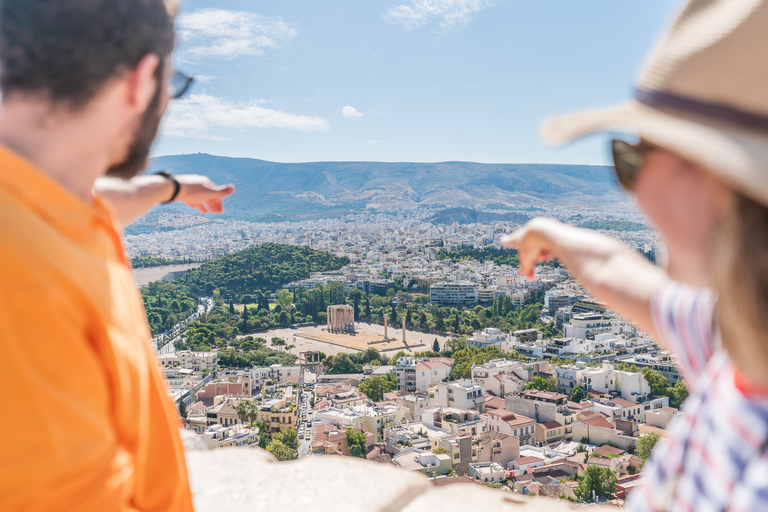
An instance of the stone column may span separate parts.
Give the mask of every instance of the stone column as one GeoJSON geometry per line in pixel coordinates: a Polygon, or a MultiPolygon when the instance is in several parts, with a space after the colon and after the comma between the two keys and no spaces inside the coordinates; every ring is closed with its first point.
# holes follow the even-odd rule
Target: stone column
{"type": "Polygon", "coordinates": [[[406,338],[406,320],[405,316],[403,316],[402,321],[402,340],[404,345],[407,345],[406,338]]]}
{"type": "Polygon", "coordinates": [[[384,314],[384,336],[385,340],[388,339],[388,321],[387,316],[388,315],[384,314]]]}

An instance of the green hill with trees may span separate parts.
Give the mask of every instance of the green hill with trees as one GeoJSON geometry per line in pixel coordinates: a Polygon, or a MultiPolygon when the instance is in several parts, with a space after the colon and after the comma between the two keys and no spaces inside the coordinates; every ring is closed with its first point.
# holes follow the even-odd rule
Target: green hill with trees
{"type": "Polygon", "coordinates": [[[258,246],[217,258],[204,263],[199,268],[188,271],[178,280],[179,284],[188,287],[191,293],[197,296],[211,296],[214,290],[218,290],[223,299],[238,302],[249,302],[245,299],[264,290],[273,291],[287,283],[309,277],[310,273],[337,270],[349,263],[346,257],[338,257],[326,252],[312,250],[306,247],[267,243],[258,246]]]}

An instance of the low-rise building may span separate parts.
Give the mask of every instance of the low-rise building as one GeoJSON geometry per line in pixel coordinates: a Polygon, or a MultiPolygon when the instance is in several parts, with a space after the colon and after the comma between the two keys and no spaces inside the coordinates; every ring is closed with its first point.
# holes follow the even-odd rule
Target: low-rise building
{"type": "Polygon", "coordinates": [[[462,379],[455,381],[439,383],[436,396],[437,402],[442,408],[455,407],[461,409],[474,409],[480,412],[484,412],[485,408],[485,387],[481,384],[477,384],[468,379],[462,379]]]}
{"type": "Polygon", "coordinates": [[[288,383],[298,383],[301,379],[299,366],[284,366],[280,364],[274,364],[267,367],[255,367],[250,370],[251,382],[251,388],[254,392],[261,391],[266,384],[271,382],[273,386],[288,383]]]}
{"type": "Polygon", "coordinates": [[[520,446],[519,437],[513,436],[498,432],[487,430],[474,441],[475,455],[472,462],[495,462],[506,468],[509,462],[520,456],[520,446]]]}
{"type": "MultiPolygon", "coordinates": [[[[337,426],[329,424],[323,424],[314,426],[314,432],[315,436],[312,445],[312,450],[315,455],[320,455],[337,454],[347,456],[351,456],[348,446],[347,435],[347,430],[338,428],[337,426]]],[[[373,445],[373,435],[366,432],[366,451],[373,445]]],[[[356,431],[361,432],[358,428],[356,431]]]]}
{"type": "Polygon", "coordinates": [[[298,407],[290,399],[284,398],[276,398],[265,401],[259,410],[258,421],[266,423],[268,433],[276,433],[287,429],[296,427],[298,420],[298,407]]]}
{"type": "Polygon", "coordinates": [[[178,366],[182,368],[187,368],[196,371],[202,371],[206,370],[214,373],[217,369],[217,352],[195,352],[187,350],[182,350],[169,354],[158,355],[158,360],[163,367],[178,366]]]}
{"type": "Polygon", "coordinates": [[[394,374],[398,382],[398,389],[404,391],[426,393],[428,389],[447,379],[453,366],[454,360],[450,358],[441,357],[425,358],[402,357],[397,360],[394,370],[394,374]]]}
{"type": "Polygon", "coordinates": [[[599,313],[574,313],[569,323],[564,325],[564,334],[566,338],[590,339],[594,339],[595,335],[603,334],[612,332],[612,321],[603,314],[599,313]]]}
{"type": "Polygon", "coordinates": [[[206,411],[207,424],[210,425],[218,424],[224,426],[231,426],[241,422],[236,410],[239,400],[229,397],[216,397],[220,399],[220,401],[206,411]]]}
{"type": "Polygon", "coordinates": [[[481,332],[476,332],[465,340],[468,347],[477,347],[482,348],[494,346],[505,352],[509,341],[509,335],[502,333],[499,329],[493,328],[487,328],[481,332]]]}
{"type": "Polygon", "coordinates": [[[625,400],[633,402],[642,401],[650,395],[651,390],[642,372],[633,372],[618,370],[610,363],[605,362],[601,367],[584,369],[581,376],[582,389],[586,392],[592,390],[602,393],[615,393],[625,400]]]}
{"type": "Polygon", "coordinates": [[[525,416],[503,409],[494,409],[488,411],[486,421],[488,430],[519,438],[519,445],[533,445],[535,441],[535,429],[536,421],[532,418],[525,416]]]}
{"type": "Polygon", "coordinates": [[[515,413],[534,418],[539,423],[555,421],[564,426],[564,436],[567,440],[572,438],[572,425],[576,420],[576,414],[568,408],[568,396],[563,394],[536,390],[528,390],[516,395],[507,395],[505,399],[506,409],[515,413]]]}
{"type": "Polygon", "coordinates": [[[453,463],[448,455],[443,453],[435,454],[429,451],[412,449],[401,453],[392,458],[392,462],[401,469],[409,471],[416,471],[431,476],[446,474],[452,472],[453,463]]]}
{"type": "Polygon", "coordinates": [[[448,433],[453,434],[465,433],[473,436],[477,436],[483,433],[486,429],[486,425],[484,420],[477,411],[471,410],[464,410],[456,408],[438,408],[424,411],[421,420],[424,425],[428,425],[443,430],[448,433]]]}
{"type": "Polygon", "coordinates": [[[503,482],[506,478],[506,472],[503,466],[495,462],[483,462],[479,463],[475,463],[469,464],[469,469],[468,476],[473,477],[485,482],[503,482]]]}
{"type": "Polygon", "coordinates": [[[204,444],[210,449],[248,446],[257,445],[259,440],[259,433],[258,428],[252,428],[241,424],[237,424],[227,427],[217,424],[209,427],[203,432],[202,437],[204,444]]]}
{"type": "Polygon", "coordinates": [[[535,429],[535,443],[539,446],[549,445],[553,443],[559,443],[565,439],[565,429],[563,425],[556,421],[550,421],[552,422],[537,423],[535,429]]]}

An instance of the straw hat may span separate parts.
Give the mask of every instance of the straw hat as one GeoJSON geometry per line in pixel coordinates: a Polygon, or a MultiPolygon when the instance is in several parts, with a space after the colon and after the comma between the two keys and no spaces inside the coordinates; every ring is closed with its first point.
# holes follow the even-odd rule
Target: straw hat
{"type": "Polygon", "coordinates": [[[636,99],[617,106],[564,116],[546,121],[542,127],[542,136],[551,144],[560,145],[582,136],[599,131],[633,132],[651,143],[669,150],[719,175],[740,192],[768,206],[768,0],[690,0],[651,53],[638,81],[636,99]]]}

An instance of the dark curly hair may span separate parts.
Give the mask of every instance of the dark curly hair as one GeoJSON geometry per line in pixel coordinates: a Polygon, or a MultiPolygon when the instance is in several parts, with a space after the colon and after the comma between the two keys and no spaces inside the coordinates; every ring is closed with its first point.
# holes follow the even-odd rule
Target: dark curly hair
{"type": "Polygon", "coordinates": [[[0,0],[0,90],[5,97],[18,93],[39,95],[54,103],[65,104],[74,109],[81,107],[88,103],[111,78],[125,70],[134,68],[143,57],[149,54],[156,54],[162,59],[170,54],[175,44],[175,33],[173,25],[174,5],[162,0],[0,0]]]}

